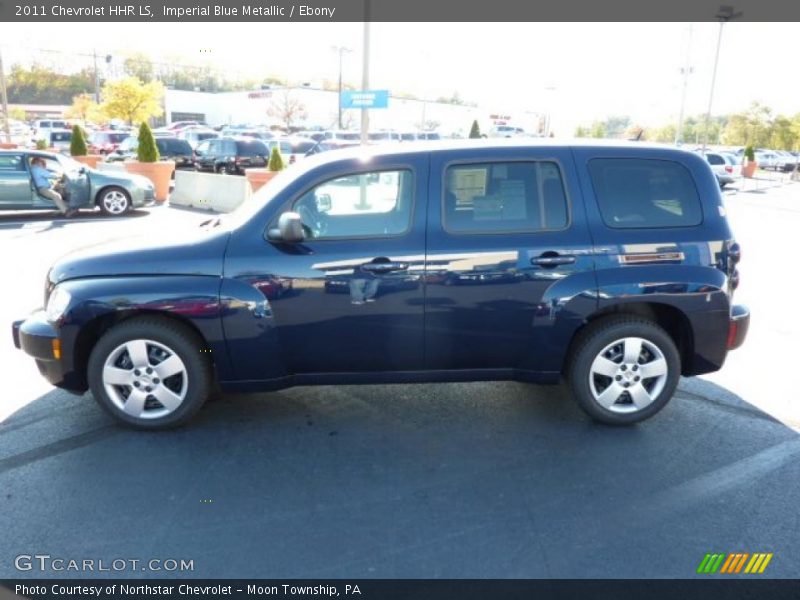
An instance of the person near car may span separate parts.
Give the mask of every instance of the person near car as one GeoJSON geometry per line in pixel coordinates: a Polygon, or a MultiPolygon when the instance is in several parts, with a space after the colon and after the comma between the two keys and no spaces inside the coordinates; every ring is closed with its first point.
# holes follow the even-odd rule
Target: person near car
{"type": "Polygon", "coordinates": [[[69,208],[59,192],[53,189],[51,179],[57,178],[58,175],[47,169],[44,159],[37,157],[31,160],[31,172],[34,184],[39,195],[52,201],[58,208],[62,215],[69,217],[73,216],[78,210],[69,208]]]}

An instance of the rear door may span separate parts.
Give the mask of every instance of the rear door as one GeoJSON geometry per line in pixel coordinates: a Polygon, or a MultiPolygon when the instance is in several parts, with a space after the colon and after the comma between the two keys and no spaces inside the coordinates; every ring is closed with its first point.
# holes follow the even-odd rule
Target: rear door
{"type": "Polygon", "coordinates": [[[31,177],[24,159],[24,155],[20,153],[1,153],[0,158],[0,209],[19,209],[31,207],[33,202],[33,187],[31,177]]]}
{"type": "Polygon", "coordinates": [[[581,315],[574,312],[575,302],[586,304],[587,311],[596,305],[592,250],[583,204],[569,149],[542,147],[536,148],[467,149],[453,152],[432,154],[429,193],[428,232],[426,267],[426,366],[430,369],[516,369],[532,371],[559,371],[564,350],[552,334],[556,328],[570,329],[580,323],[581,315]]]}

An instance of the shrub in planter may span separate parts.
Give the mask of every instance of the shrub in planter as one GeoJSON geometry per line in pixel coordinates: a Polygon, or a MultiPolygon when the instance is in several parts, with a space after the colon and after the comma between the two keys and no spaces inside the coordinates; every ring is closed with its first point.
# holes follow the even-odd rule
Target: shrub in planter
{"type": "Polygon", "coordinates": [[[88,150],[82,129],[77,125],[73,125],[70,145],[70,153],[72,157],[85,156],[88,154],[88,150]]]}
{"type": "Polygon", "coordinates": [[[745,147],[743,154],[744,162],[742,166],[742,175],[747,178],[752,178],[757,167],[757,164],[755,160],[755,152],[752,144],[745,147]]]}
{"type": "Polygon", "coordinates": [[[82,128],[77,125],[73,125],[72,134],[70,144],[70,154],[75,160],[84,164],[91,168],[96,168],[98,162],[102,161],[102,156],[98,155],[89,155],[87,146],[82,128]]]}
{"type": "Polygon", "coordinates": [[[175,169],[175,161],[159,161],[160,155],[150,128],[144,121],[140,127],[138,136],[137,161],[126,162],[125,166],[128,172],[143,175],[153,182],[155,189],[155,199],[161,203],[168,198],[169,188],[172,175],[175,169]]]}
{"type": "Polygon", "coordinates": [[[469,138],[474,139],[480,138],[482,136],[481,135],[479,127],[477,120],[474,120],[471,127],[469,135],[469,138]]]}
{"type": "Polygon", "coordinates": [[[156,145],[154,137],[150,128],[145,121],[140,126],[138,138],[137,157],[139,162],[146,163],[154,163],[159,160],[160,154],[156,145]]]}
{"type": "Polygon", "coordinates": [[[268,170],[274,172],[283,170],[285,167],[282,156],[279,149],[277,145],[272,148],[268,164],[268,170]]]}
{"type": "Polygon", "coordinates": [[[245,174],[251,186],[253,192],[258,190],[274,177],[277,173],[285,168],[284,162],[277,145],[273,147],[268,160],[266,169],[246,169],[245,174]]]}
{"type": "Polygon", "coordinates": [[[49,146],[48,145],[47,141],[43,140],[44,139],[40,139],[35,141],[35,146],[37,150],[47,150],[49,146]]]}

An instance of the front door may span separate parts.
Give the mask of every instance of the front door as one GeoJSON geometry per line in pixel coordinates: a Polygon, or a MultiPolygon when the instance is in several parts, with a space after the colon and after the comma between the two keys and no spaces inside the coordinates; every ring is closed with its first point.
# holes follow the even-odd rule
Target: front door
{"type": "Polygon", "coordinates": [[[306,238],[302,243],[287,244],[233,237],[226,256],[226,279],[235,278],[259,290],[268,303],[272,326],[250,340],[230,341],[235,335],[226,330],[234,362],[239,362],[237,376],[254,378],[246,372],[255,362],[254,353],[261,354],[260,376],[266,379],[285,374],[378,372],[421,369],[424,365],[423,355],[425,218],[428,174],[427,155],[406,155],[401,161],[378,157],[365,164],[357,160],[348,161],[312,180],[284,199],[270,226],[274,226],[280,213],[292,211],[301,215],[306,238]]]}
{"type": "Polygon", "coordinates": [[[428,217],[429,229],[426,274],[426,367],[432,369],[518,369],[524,371],[559,371],[565,336],[558,334],[580,324],[581,315],[574,311],[577,302],[595,306],[592,247],[570,149],[543,147],[536,148],[470,149],[432,158],[428,217]]]}

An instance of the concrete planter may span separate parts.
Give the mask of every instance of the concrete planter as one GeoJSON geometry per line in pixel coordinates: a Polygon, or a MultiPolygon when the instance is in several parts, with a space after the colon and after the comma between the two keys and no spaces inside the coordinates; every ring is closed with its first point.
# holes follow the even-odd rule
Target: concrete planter
{"type": "Polygon", "coordinates": [[[0,149],[16,149],[18,145],[14,143],[0,142],[0,149]]]}
{"type": "Polygon", "coordinates": [[[96,169],[99,162],[103,161],[104,156],[100,155],[86,155],[82,156],[72,156],[73,159],[83,164],[92,169],[96,169]]]}
{"type": "Polygon", "coordinates": [[[246,179],[250,184],[253,192],[257,191],[267,183],[279,173],[279,171],[272,171],[262,168],[250,168],[245,170],[246,179]]]}
{"type": "Polygon", "coordinates": [[[141,175],[151,180],[155,187],[155,198],[158,203],[167,200],[173,172],[175,171],[175,161],[161,161],[150,163],[144,163],[136,161],[124,162],[126,170],[130,173],[141,175]]]}
{"type": "Polygon", "coordinates": [[[745,160],[742,166],[742,173],[743,177],[748,178],[752,178],[758,166],[756,161],[751,161],[745,160]]]}

